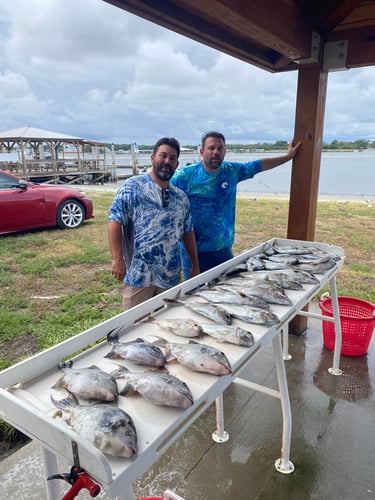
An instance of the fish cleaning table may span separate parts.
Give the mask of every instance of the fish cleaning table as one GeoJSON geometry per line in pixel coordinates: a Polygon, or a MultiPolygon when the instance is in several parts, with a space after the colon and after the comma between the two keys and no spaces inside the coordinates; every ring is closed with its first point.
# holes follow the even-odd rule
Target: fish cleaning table
{"type": "MultiPolygon", "coordinates": [[[[275,467],[279,472],[288,474],[295,469],[290,459],[291,415],[289,398],[281,339],[289,322],[298,314],[309,315],[303,309],[326,285],[330,285],[336,334],[336,342],[331,372],[334,376],[340,374],[339,363],[341,344],[341,332],[336,289],[335,275],[344,262],[344,252],[342,248],[321,243],[282,239],[272,239],[139,305],[5,370],[0,373],[0,417],[42,445],[46,477],[57,473],[57,456],[74,465],[79,465],[111,496],[126,499],[134,498],[132,485],[183,433],[212,403],[216,402],[217,428],[212,437],[219,443],[229,439],[224,429],[222,394],[231,383],[237,383],[280,399],[282,408],[283,424],[281,443],[281,457],[276,460],[275,467]],[[233,323],[253,333],[255,341],[252,347],[245,347],[219,342],[208,335],[199,341],[216,347],[225,353],[232,367],[231,375],[219,376],[191,371],[175,361],[167,364],[169,373],[181,379],[188,385],[194,398],[194,404],[186,409],[182,409],[153,405],[139,396],[119,397],[119,406],[133,418],[138,436],[138,451],[135,457],[129,459],[112,457],[104,454],[73,431],[64,423],[53,418],[49,412],[55,410],[50,400],[51,388],[61,375],[58,364],[64,358],[74,359],[74,368],[87,367],[94,364],[105,370],[107,361],[103,356],[110,351],[110,346],[104,338],[111,329],[122,327],[120,341],[125,342],[140,337],[158,336],[175,343],[184,343],[190,341],[160,328],[156,321],[144,321],[140,319],[151,315],[153,319],[178,318],[192,318],[201,323],[210,323],[207,319],[191,311],[182,304],[172,307],[165,307],[164,298],[190,300],[192,296],[186,294],[215,279],[232,267],[245,263],[249,258],[261,253],[268,244],[284,246],[302,245],[334,254],[338,257],[334,266],[321,274],[317,274],[318,284],[304,284],[301,290],[286,290],[293,305],[271,305],[271,311],[278,315],[280,323],[271,327],[247,323],[234,319],[233,323]],[[240,378],[241,371],[250,363],[253,357],[262,347],[272,343],[278,384],[277,391],[240,378]]],[[[48,500],[55,500],[61,498],[59,481],[46,481],[48,500]]],[[[143,371],[140,367],[124,361],[124,365],[131,371],[143,371]]]]}

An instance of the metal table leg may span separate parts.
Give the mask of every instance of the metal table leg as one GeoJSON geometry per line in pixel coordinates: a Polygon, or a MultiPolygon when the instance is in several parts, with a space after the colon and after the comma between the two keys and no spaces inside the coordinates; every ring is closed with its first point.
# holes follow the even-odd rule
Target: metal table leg
{"type": "Polygon", "coordinates": [[[274,355],[281,403],[283,419],[283,425],[282,440],[281,455],[280,459],[277,459],[275,463],[275,467],[278,472],[285,474],[291,474],[294,470],[294,464],[289,459],[290,451],[292,420],[289,396],[286,376],[281,344],[281,339],[280,335],[276,335],[272,341],[274,355]]]}
{"type": "Polygon", "coordinates": [[[226,442],[229,438],[229,434],[224,430],[224,421],[223,398],[222,393],[215,401],[216,411],[216,424],[217,426],[216,431],[212,433],[212,438],[215,442],[220,443],[226,442]]]}
{"type": "Polygon", "coordinates": [[[338,304],[337,291],[335,276],[330,279],[330,283],[332,298],[331,298],[333,317],[334,317],[335,337],[335,343],[333,359],[333,367],[328,369],[329,373],[335,375],[341,375],[342,371],[339,367],[340,357],[342,342],[342,337],[341,324],[338,304]]]}

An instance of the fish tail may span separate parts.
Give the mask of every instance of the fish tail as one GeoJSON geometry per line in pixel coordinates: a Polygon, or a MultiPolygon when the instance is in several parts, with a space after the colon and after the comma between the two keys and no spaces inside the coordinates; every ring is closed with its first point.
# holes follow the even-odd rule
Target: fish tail
{"type": "Polygon", "coordinates": [[[63,409],[74,407],[78,405],[78,400],[75,396],[75,395],[70,392],[66,390],[59,390],[51,393],[50,397],[52,402],[56,408],[63,409]]]}
{"type": "Polygon", "coordinates": [[[117,343],[119,340],[119,333],[122,327],[121,326],[113,329],[109,332],[107,334],[107,341],[110,343],[117,343]]]}

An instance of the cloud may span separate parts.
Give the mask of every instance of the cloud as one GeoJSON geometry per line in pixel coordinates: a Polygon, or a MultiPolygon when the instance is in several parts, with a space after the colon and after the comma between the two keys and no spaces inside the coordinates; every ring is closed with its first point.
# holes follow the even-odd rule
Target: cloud
{"type": "MultiPolygon", "coordinates": [[[[3,130],[29,125],[95,140],[119,143],[153,144],[161,135],[174,135],[184,144],[197,144],[204,131],[217,128],[225,134],[229,142],[243,142],[288,140],[293,136],[294,127],[297,72],[270,74],[114,7],[100,0],[2,0],[0,7],[0,107],[3,130]]],[[[329,74],[327,109],[325,124],[325,140],[342,139],[375,138],[375,125],[371,115],[374,104],[374,67],[329,74]]]]}

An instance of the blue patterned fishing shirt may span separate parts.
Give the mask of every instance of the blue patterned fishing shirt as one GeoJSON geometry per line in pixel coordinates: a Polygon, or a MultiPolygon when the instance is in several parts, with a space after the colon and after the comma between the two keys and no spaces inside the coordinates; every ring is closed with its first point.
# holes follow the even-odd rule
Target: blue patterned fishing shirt
{"type": "Polygon", "coordinates": [[[217,172],[213,173],[208,172],[204,169],[202,161],[198,163],[178,168],[171,180],[173,184],[183,190],[189,198],[198,252],[216,251],[231,247],[234,241],[236,198],[237,183],[253,177],[262,170],[260,159],[248,163],[228,162],[223,162],[217,172]]]}
{"type": "Polygon", "coordinates": [[[138,287],[155,286],[165,289],[172,287],[180,283],[181,262],[180,253],[180,242],[183,235],[193,230],[190,212],[189,200],[183,192],[173,185],[169,185],[169,203],[167,207],[162,207],[162,190],[151,178],[149,174],[131,177],[119,188],[110,209],[108,221],[114,221],[122,225],[123,230],[124,254],[127,267],[127,272],[124,280],[125,284],[138,287]]]}

